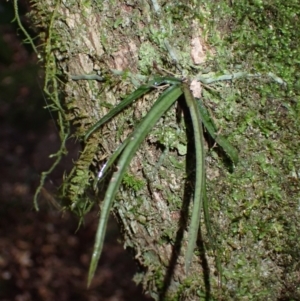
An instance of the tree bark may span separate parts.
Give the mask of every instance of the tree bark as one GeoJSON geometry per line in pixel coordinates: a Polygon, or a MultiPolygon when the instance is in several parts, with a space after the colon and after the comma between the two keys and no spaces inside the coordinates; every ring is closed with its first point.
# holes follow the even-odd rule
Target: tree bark
{"type": "MultiPolygon", "coordinates": [[[[154,72],[153,65],[176,72],[176,65],[180,68],[193,64],[190,43],[193,35],[199,37],[199,28],[194,24],[192,34],[191,25],[195,17],[193,9],[198,8],[191,3],[183,4],[179,12],[176,5],[170,4],[168,13],[155,1],[141,1],[49,1],[37,2],[31,15],[44,38],[43,58],[46,72],[46,85],[49,96],[53,99],[61,117],[60,125],[66,129],[62,132],[63,140],[69,123],[74,127],[74,134],[78,139],[82,140],[88,128],[107,112],[108,104],[115,105],[125,95],[130,93],[154,72]],[[73,80],[79,76],[92,74],[110,79],[108,83],[95,80],[73,80]]],[[[136,275],[136,281],[141,282],[150,295],[156,299],[179,294],[182,299],[194,299],[201,290],[204,294],[208,287],[204,281],[203,268],[199,258],[195,256],[189,276],[185,274],[183,257],[186,245],[186,224],[187,214],[182,201],[186,189],[185,185],[185,156],[180,154],[179,147],[185,147],[187,142],[184,129],[178,132],[174,107],[152,132],[136,155],[130,166],[131,183],[121,188],[113,209],[114,214],[120,222],[124,235],[124,246],[135,249],[135,258],[144,268],[142,275],[136,275]],[[138,189],[134,189],[136,183],[142,183],[138,189]]],[[[101,204],[104,191],[100,191],[97,197],[91,197],[91,183],[106,159],[127,136],[158,96],[159,90],[144,97],[93,134],[86,142],[83,150],[70,175],[66,178],[63,188],[63,197],[66,207],[80,214],[84,214],[84,208],[93,203],[101,204]]]]}
{"type": "MultiPolygon", "coordinates": [[[[46,91],[59,115],[62,142],[66,139],[70,127],[75,130],[73,134],[83,143],[83,150],[72,171],[66,178],[62,191],[64,206],[82,216],[95,203],[100,206],[107,183],[103,183],[95,197],[91,184],[108,158],[150,108],[160,92],[158,89],[148,94],[91,135],[87,141],[83,142],[86,131],[126,95],[132,92],[151,75],[164,70],[189,77],[205,66],[205,52],[211,51],[203,38],[199,19],[204,10],[197,1],[167,2],[153,0],[95,1],[58,1],[46,0],[34,2],[31,16],[43,42],[40,52],[45,66],[46,91]],[[86,75],[96,75],[95,80],[88,80],[86,75]]],[[[265,188],[246,181],[238,182],[248,171],[245,163],[230,181],[222,164],[211,164],[218,159],[210,157],[207,161],[207,171],[212,220],[219,232],[215,234],[215,241],[221,241],[219,248],[227,268],[224,274],[227,281],[226,287],[221,287],[219,275],[216,269],[214,251],[207,246],[208,239],[203,226],[198,246],[198,256],[195,252],[189,274],[185,274],[184,259],[187,243],[188,200],[192,184],[187,180],[193,171],[184,150],[188,145],[187,132],[176,121],[175,106],[162,118],[143,144],[130,165],[127,182],[122,185],[114,204],[113,211],[123,231],[124,247],[135,250],[135,258],[143,268],[143,272],[135,276],[135,281],[141,282],[145,290],[156,300],[208,300],[212,297],[219,300],[246,300],[234,295],[241,288],[248,286],[243,284],[253,272],[258,279],[252,287],[253,296],[260,296],[255,300],[265,300],[264,287],[266,283],[274,288],[266,295],[274,301],[280,294],[280,287],[274,275],[281,272],[275,260],[265,260],[264,255],[267,251],[261,245],[260,238],[253,238],[255,230],[240,220],[248,219],[247,213],[252,211],[242,206],[256,196],[262,203],[265,188]],[[234,274],[235,269],[245,269],[247,276],[234,274]],[[254,273],[248,261],[263,269],[257,268],[254,273]],[[260,255],[253,255],[254,242],[260,255]],[[225,234],[229,240],[222,245],[225,234]],[[234,209],[238,211],[236,218],[233,213],[234,209]]],[[[238,144],[245,157],[250,156],[244,149],[243,139],[238,144]]],[[[233,121],[228,131],[236,127],[233,121]]],[[[62,146],[59,156],[65,151],[62,146]]]]}

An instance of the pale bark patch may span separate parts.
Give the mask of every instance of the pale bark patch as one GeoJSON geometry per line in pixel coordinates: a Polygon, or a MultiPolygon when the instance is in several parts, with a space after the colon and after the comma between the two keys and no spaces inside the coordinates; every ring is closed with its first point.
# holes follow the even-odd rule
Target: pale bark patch
{"type": "Polygon", "coordinates": [[[202,93],[202,89],[201,84],[200,82],[196,80],[192,80],[191,84],[190,85],[190,90],[191,90],[194,97],[196,98],[200,98],[202,93]]]}
{"type": "Polygon", "coordinates": [[[129,68],[130,67],[132,63],[132,59],[135,53],[137,53],[137,48],[134,42],[129,42],[127,46],[118,51],[113,54],[115,66],[116,69],[122,71],[129,68]]]}
{"type": "Polygon", "coordinates": [[[199,27],[197,23],[198,22],[193,22],[192,29],[193,27],[193,34],[191,42],[191,57],[195,65],[198,65],[204,63],[206,60],[206,49],[205,45],[202,31],[199,27]]]}

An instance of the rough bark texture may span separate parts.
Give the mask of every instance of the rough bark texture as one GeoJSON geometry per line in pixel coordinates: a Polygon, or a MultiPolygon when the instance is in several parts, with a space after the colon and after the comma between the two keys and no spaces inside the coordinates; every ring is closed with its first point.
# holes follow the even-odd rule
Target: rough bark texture
{"type": "MultiPolygon", "coordinates": [[[[206,255],[194,256],[191,270],[188,276],[184,273],[184,257],[186,245],[186,200],[190,187],[185,180],[191,170],[187,170],[185,154],[180,148],[187,145],[186,132],[176,124],[175,108],[170,110],[151,133],[131,164],[127,184],[122,187],[112,210],[119,220],[124,234],[124,246],[133,248],[136,258],[144,268],[134,280],[142,282],[145,289],[155,299],[167,297],[173,300],[198,300],[200,296],[209,296],[211,291],[215,299],[236,300],[245,300],[234,294],[243,281],[250,281],[251,272],[258,281],[253,282],[251,294],[259,297],[255,300],[263,300],[265,293],[271,301],[279,297],[282,283],[273,275],[282,271],[273,258],[264,260],[264,255],[268,250],[268,240],[262,245],[250,230],[243,229],[243,221],[253,208],[248,205],[244,209],[242,200],[254,199],[256,194],[261,201],[265,187],[260,187],[258,181],[253,185],[254,178],[239,182],[246,173],[247,163],[240,167],[235,179],[226,180],[227,173],[222,164],[214,165],[216,158],[208,158],[208,177],[214,190],[211,194],[211,208],[215,211],[213,220],[219,220],[218,232],[215,239],[224,239],[225,231],[229,241],[221,248],[227,283],[220,289],[218,275],[215,270],[213,251],[207,250],[206,255]],[[244,276],[234,277],[233,269],[245,269],[244,276]],[[273,291],[261,289],[267,284],[273,291]],[[257,254],[250,252],[254,243],[257,254]],[[229,199],[234,201],[230,204],[226,203],[229,199]],[[235,220],[233,212],[238,212],[235,220]],[[249,251],[246,257],[244,248],[249,251]],[[249,259],[249,266],[244,262],[249,259]]],[[[66,129],[69,122],[73,127],[75,136],[82,140],[87,129],[108,111],[108,105],[118,103],[123,96],[133,91],[142,79],[136,74],[151,75],[154,60],[161,67],[176,73],[174,58],[182,73],[189,73],[201,63],[203,58],[201,51],[200,26],[196,17],[202,8],[193,1],[183,1],[180,6],[177,2],[161,3],[156,8],[156,1],[137,0],[129,1],[50,1],[35,2],[32,16],[44,39],[43,56],[46,73],[46,86],[59,112],[61,125],[66,129]],[[103,82],[83,80],[75,81],[70,77],[85,74],[98,74],[110,78],[109,82],[103,82]],[[113,75],[112,69],[123,71],[121,76],[113,75]]],[[[90,184],[105,161],[132,130],[134,126],[149,109],[160,91],[155,91],[141,99],[91,136],[85,144],[73,171],[66,179],[63,191],[65,206],[82,215],[87,207],[95,202],[100,204],[104,191],[100,190],[97,196],[92,196],[90,184]]],[[[239,146],[246,161],[249,155],[244,148],[244,139],[240,139],[239,146]]]]}
{"type": "MultiPolygon", "coordinates": [[[[172,51],[176,51],[176,58],[180,57],[186,63],[192,64],[190,54],[190,23],[184,22],[185,18],[191,21],[193,17],[192,7],[187,2],[183,7],[181,12],[176,11],[177,7],[171,4],[168,18],[178,18],[178,13],[187,13],[180,22],[168,24],[161,12],[146,1],[107,1],[91,2],[76,1],[56,2],[46,1],[35,6],[36,11],[43,19],[37,19],[37,26],[46,34],[45,51],[46,79],[50,94],[55,95],[56,84],[64,96],[59,98],[65,111],[61,112],[63,121],[69,120],[74,126],[76,136],[82,139],[87,129],[108,111],[103,104],[114,104],[120,101],[121,97],[133,91],[134,85],[139,85],[139,78],[136,73],[151,74],[154,60],[161,67],[168,68],[176,72],[172,60],[172,51]],[[110,83],[84,80],[74,81],[70,78],[74,75],[97,74],[110,76],[110,83]],[[122,76],[115,76],[109,71],[113,69],[124,72],[122,76]],[[175,46],[166,46],[166,42],[175,46]]],[[[121,190],[114,205],[114,213],[120,221],[124,234],[124,246],[135,250],[135,257],[144,268],[142,273],[136,276],[136,281],[142,281],[145,288],[156,300],[161,293],[170,295],[185,295],[191,297],[202,291],[203,273],[199,259],[195,256],[188,282],[189,291],[183,292],[184,283],[188,280],[184,270],[183,254],[186,243],[183,218],[185,214],[181,213],[185,179],[185,156],[178,156],[178,147],[186,145],[185,130],[179,130],[175,120],[175,107],[158,124],[132,162],[129,173],[133,177],[121,190]]],[[[64,191],[65,204],[77,212],[88,203],[95,202],[87,194],[91,181],[106,159],[131,131],[134,125],[149,109],[159,91],[147,96],[96,132],[92,136],[86,143],[73,171],[66,181],[64,191]]],[[[103,197],[100,191],[98,198],[103,197]]]]}

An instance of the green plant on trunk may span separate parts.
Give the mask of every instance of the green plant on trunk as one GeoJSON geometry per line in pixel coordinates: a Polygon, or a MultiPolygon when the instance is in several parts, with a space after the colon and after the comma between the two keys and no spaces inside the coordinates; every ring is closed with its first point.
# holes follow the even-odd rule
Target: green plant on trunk
{"type": "MultiPolygon", "coordinates": [[[[114,199],[131,160],[145,138],[157,122],[171,107],[178,98],[183,94],[191,118],[193,130],[196,164],[194,189],[193,194],[193,209],[189,229],[188,245],[185,260],[185,268],[188,273],[193,253],[196,243],[202,208],[204,213],[206,227],[209,235],[211,233],[209,220],[207,200],[205,190],[205,166],[204,142],[202,124],[206,127],[211,136],[225,151],[231,159],[233,164],[237,164],[238,158],[236,150],[223,137],[217,137],[216,129],[207,111],[201,102],[193,97],[187,82],[176,78],[164,77],[157,77],[147,84],[141,86],[114,108],[87,131],[84,140],[87,141],[90,135],[96,130],[132,103],[143,95],[162,85],[168,86],[158,98],[150,110],[134,130],[117,149],[109,159],[100,171],[96,179],[96,183],[104,178],[109,169],[114,165],[115,170],[112,175],[106,191],[102,206],[88,277],[88,287],[93,277],[102,251],[108,218],[114,199]]],[[[221,267],[217,264],[219,272],[221,267]]]]}

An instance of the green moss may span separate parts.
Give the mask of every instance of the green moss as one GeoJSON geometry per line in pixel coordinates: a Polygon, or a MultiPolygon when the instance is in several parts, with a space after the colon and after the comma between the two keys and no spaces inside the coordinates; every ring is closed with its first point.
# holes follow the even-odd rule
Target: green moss
{"type": "Polygon", "coordinates": [[[126,189],[131,189],[136,192],[140,191],[145,185],[145,181],[136,177],[133,175],[129,173],[126,173],[123,178],[122,182],[126,189]]]}
{"type": "MultiPolygon", "coordinates": [[[[239,149],[240,162],[231,175],[225,167],[221,150],[215,146],[207,155],[207,180],[209,202],[215,239],[220,250],[223,269],[223,288],[219,289],[214,281],[212,287],[213,296],[223,293],[223,300],[277,300],[284,294],[299,294],[297,283],[297,266],[300,259],[297,221],[299,220],[299,152],[298,148],[300,104],[299,89],[299,31],[296,25],[299,19],[299,5],[297,0],[283,2],[278,0],[242,1],[212,1],[195,5],[192,12],[189,6],[195,2],[189,1],[186,6],[176,1],[162,7],[160,16],[154,13],[150,14],[151,7],[146,6],[143,16],[152,17],[152,21],[142,30],[134,33],[140,38],[144,35],[154,43],[143,42],[139,51],[139,69],[142,74],[152,74],[154,61],[176,73],[179,66],[192,77],[201,69],[219,74],[241,71],[261,73],[261,77],[203,85],[203,98],[213,117],[222,136],[229,137],[230,142],[239,149]],[[209,45],[217,52],[200,68],[192,68],[189,56],[189,43],[182,36],[190,37],[190,20],[196,16],[202,25],[209,45]],[[266,72],[271,72],[283,79],[286,85],[271,81],[266,72]],[[283,287],[291,288],[289,293],[284,292],[283,287]],[[177,60],[174,65],[173,49],[177,60]],[[284,275],[280,279],[275,275],[284,275]],[[190,17],[181,18],[185,14],[190,17]],[[167,47],[167,40],[171,48],[167,47]]],[[[79,134],[83,134],[92,119],[84,115],[85,109],[77,107],[80,102],[68,102],[69,115],[65,116],[60,104],[57,90],[59,83],[54,54],[57,49],[65,50],[69,47],[56,31],[59,26],[55,22],[55,9],[53,15],[47,14],[44,21],[50,23],[45,53],[46,65],[46,90],[60,116],[63,142],[67,134],[67,125],[62,121],[71,120],[81,124],[79,134]]],[[[85,198],[85,191],[94,175],[89,170],[99,148],[99,139],[92,138],[85,153],[80,157],[74,170],[66,180],[66,196],[71,199],[70,205],[82,215],[89,207],[89,202],[85,198]]],[[[163,124],[152,136],[151,143],[156,143],[174,151],[187,143],[171,124],[163,124]]],[[[126,36],[129,31],[128,18],[116,10],[116,21],[112,25],[119,34],[118,43],[123,44],[122,35],[126,36]]],[[[125,188],[137,192],[145,187],[145,183],[134,175],[127,174],[123,181],[125,188]]],[[[175,178],[182,178],[184,165],[179,158],[170,155],[168,160],[164,160],[162,166],[168,165],[179,171],[175,178]]],[[[197,292],[196,285],[187,283],[179,288],[174,300],[181,299],[190,293],[197,292]]],[[[175,197],[170,194],[162,195],[175,210],[181,206],[177,191],[175,197]]],[[[103,45],[112,54],[119,45],[107,40],[106,33],[101,32],[103,45]]],[[[158,288],[162,287],[164,272],[159,269],[153,276],[158,288]]],[[[97,86],[94,82],[89,87],[97,99],[97,86]]],[[[171,178],[167,170],[158,172],[165,179],[171,178]]],[[[165,238],[172,238],[173,232],[165,230],[165,238]]],[[[116,138],[123,136],[124,130],[120,128],[116,138]]],[[[131,17],[136,23],[140,21],[137,14],[131,17]]],[[[131,202],[133,214],[137,212],[136,207],[131,202]]],[[[134,39],[132,32],[127,39],[134,39]]],[[[109,149],[115,149],[115,145],[109,145],[109,149]]],[[[141,204],[141,197],[135,201],[141,204]]],[[[120,124],[126,119],[120,118],[120,124]]],[[[89,0],[82,5],[89,5],[89,0]]],[[[203,296],[199,289],[198,296],[203,296]]]]}
{"type": "Polygon", "coordinates": [[[153,47],[152,43],[146,42],[145,42],[141,44],[139,51],[139,68],[142,74],[151,74],[153,67],[153,62],[157,62],[160,66],[162,64],[159,57],[157,55],[157,49],[153,47]]]}

